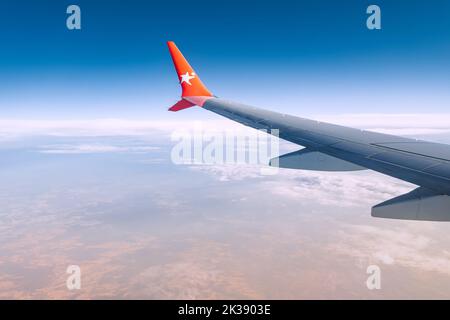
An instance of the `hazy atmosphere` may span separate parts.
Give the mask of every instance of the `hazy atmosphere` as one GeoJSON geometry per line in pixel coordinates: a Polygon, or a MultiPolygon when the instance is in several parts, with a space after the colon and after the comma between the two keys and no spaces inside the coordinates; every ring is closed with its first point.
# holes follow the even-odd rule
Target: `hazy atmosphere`
{"type": "MultiPolygon", "coordinates": [[[[40,134],[20,133],[3,134],[1,145],[1,167],[0,298],[146,298],[157,299],[180,298],[288,298],[448,298],[450,294],[450,239],[448,223],[414,222],[379,219],[370,217],[370,206],[413,189],[412,185],[369,171],[353,173],[324,173],[283,169],[273,176],[261,175],[259,166],[239,165],[171,165],[170,152],[175,143],[170,139],[171,131],[151,122],[123,122],[110,120],[93,123],[70,122],[56,128],[52,122],[27,124],[27,129],[34,128],[40,134]],[[66,267],[79,264],[82,274],[82,288],[73,292],[66,288],[66,267]],[[366,268],[374,263],[381,268],[381,290],[368,290],[366,268]]],[[[440,132],[422,136],[434,141],[450,142],[450,133],[438,128],[386,128],[390,132],[417,131],[440,132]]],[[[292,145],[282,143],[279,151],[292,150],[292,145]]],[[[232,122],[215,122],[224,127],[232,122]]]]}

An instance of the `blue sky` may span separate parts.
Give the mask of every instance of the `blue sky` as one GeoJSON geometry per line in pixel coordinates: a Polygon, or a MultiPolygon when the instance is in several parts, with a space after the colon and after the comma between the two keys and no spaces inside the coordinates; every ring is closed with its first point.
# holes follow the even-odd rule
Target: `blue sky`
{"type": "MultiPolygon", "coordinates": [[[[356,113],[441,113],[447,111],[450,100],[449,86],[450,82],[450,3],[444,0],[431,3],[424,1],[246,1],[176,1],[155,3],[146,1],[3,1],[0,13],[0,36],[2,43],[0,54],[0,103],[3,118],[84,118],[180,119],[180,114],[175,115],[165,111],[179,96],[178,84],[165,43],[168,39],[175,41],[208,86],[216,95],[298,115],[356,113]],[[79,4],[82,12],[82,31],[70,31],[65,27],[66,9],[69,4],[79,4]],[[370,31],[365,27],[368,4],[379,4],[382,12],[382,30],[370,31]]],[[[185,119],[215,117],[199,110],[190,110],[183,113],[185,119]]]]}

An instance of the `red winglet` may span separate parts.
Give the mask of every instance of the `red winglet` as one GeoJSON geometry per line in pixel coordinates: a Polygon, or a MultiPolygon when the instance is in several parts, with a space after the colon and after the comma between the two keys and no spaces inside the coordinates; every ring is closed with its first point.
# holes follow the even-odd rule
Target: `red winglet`
{"type": "Polygon", "coordinates": [[[183,99],[179,101],[176,104],[169,108],[169,111],[173,111],[174,112],[179,111],[193,106],[196,105],[186,100],[183,99]]]}
{"type": "Polygon", "coordinates": [[[177,47],[173,41],[167,42],[168,46],[182,89],[182,97],[202,96],[206,96],[210,97],[213,96],[211,93],[201,81],[200,79],[193,69],[189,64],[177,47]]]}

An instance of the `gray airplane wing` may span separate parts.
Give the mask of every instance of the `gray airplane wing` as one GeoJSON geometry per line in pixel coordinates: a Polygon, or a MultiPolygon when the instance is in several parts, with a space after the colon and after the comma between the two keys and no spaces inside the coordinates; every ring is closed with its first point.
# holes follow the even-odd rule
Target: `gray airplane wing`
{"type": "Polygon", "coordinates": [[[302,118],[249,106],[215,97],[211,95],[173,43],[168,44],[174,61],[183,91],[182,100],[169,110],[176,111],[195,105],[245,125],[256,129],[277,130],[280,138],[305,147],[304,149],[281,156],[275,159],[278,165],[285,168],[330,171],[348,171],[370,169],[415,184],[418,188],[407,194],[389,200],[374,206],[372,210],[372,216],[399,219],[439,221],[450,221],[450,145],[441,144],[356,129],[302,118]],[[190,75],[189,84],[181,78],[190,75]],[[181,109],[179,104],[185,104],[181,109]]]}

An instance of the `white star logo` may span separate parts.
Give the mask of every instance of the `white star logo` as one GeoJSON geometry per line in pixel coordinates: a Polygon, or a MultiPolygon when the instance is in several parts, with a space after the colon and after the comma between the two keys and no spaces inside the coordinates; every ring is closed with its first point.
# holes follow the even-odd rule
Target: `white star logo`
{"type": "Polygon", "coordinates": [[[193,71],[190,76],[189,73],[189,72],[184,73],[186,74],[181,74],[181,80],[180,84],[183,84],[181,83],[185,82],[190,85],[193,85],[190,82],[190,80],[195,78],[195,74],[193,71]]]}

